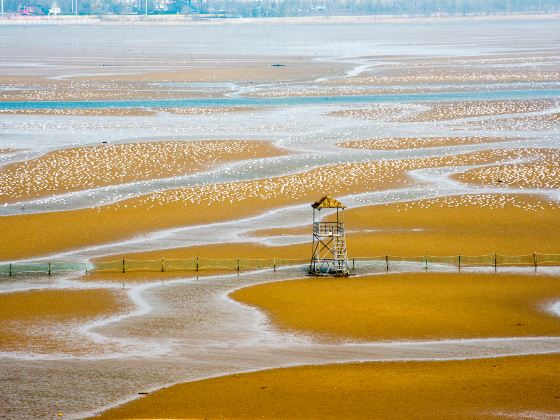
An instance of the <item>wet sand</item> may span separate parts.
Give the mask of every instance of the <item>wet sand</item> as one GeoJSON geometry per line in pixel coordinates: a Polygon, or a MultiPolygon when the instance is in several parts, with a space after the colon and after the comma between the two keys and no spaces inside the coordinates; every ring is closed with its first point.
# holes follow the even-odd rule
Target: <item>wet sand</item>
{"type": "MultiPolygon", "coordinates": [[[[558,158],[547,147],[556,148],[557,102],[536,99],[559,82],[554,21],[500,23],[497,28],[471,21],[461,24],[400,25],[398,40],[381,25],[268,26],[266,32],[252,25],[220,26],[220,32],[186,26],[89,28],[86,37],[73,27],[4,29],[20,41],[5,52],[8,58],[0,69],[0,99],[4,101],[226,98],[250,96],[385,94],[394,92],[515,92],[526,100],[422,102],[368,106],[334,104],[283,106],[268,110],[220,108],[38,112],[28,115],[0,114],[6,148],[23,147],[39,152],[59,143],[91,144],[106,135],[116,142],[160,139],[266,139],[301,153],[270,177],[264,161],[216,182],[171,190],[125,190],[133,196],[84,200],[77,205],[62,197],[59,206],[31,207],[19,215],[0,217],[0,260],[46,255],[68,250],[78,250],[74,258],[306,258],[310,253],[310,243],[266,247],[267,239],[294,233],[294,242],[311,239],[303,217],[286,229],[235,236],[235,224],[244,218],[303,203],[307,205],[328,192],[354,201],[346,214],[349,255],[518,254],[535,252],[559,253],[556,171],[541,166],[558,158]],[[506,174],[513,196],[504,185],[473,189],[445,177],[445,167],[538,160],[506,174]],[[230,221],[199,242],[172,240],[164,229],[230,221]],[[336,148],[336,143],[382,138],[384,150],[336,148]],[[519,150],[489,150],[486,139],[520,139],[505,146],[519,150]],[[143,244],[124,254],[118,241],[132,238],[143,244]],[[542,195],[523,196],[513,189],[526,184],[542,195]],[[401,139],[414,139],[415,150],[400,150],[401,139]],[[426,147],[444,147],[453,157],[434,157],[444,150],[425,151],[426,147]],[[361,202],[350,194],[380,191],[361,202]],[[402,203],[362,207],[357,205],[396,200],[402,203]],[[189,48],[168,40],[189,39],[189,48]],[[186,243],[222,244],[177,248],[186,243]],[[535,179],[525,184],[517,178],[526,175],[535,179]],[[419,196],[451,196],[417,201],[419,196]]],[[[355,303],[355,310],[382,303],[381,296],[392,305],[380,316],[402,337],[491,337],[483,340],[363,343],[374,335],[361,322],[373,313],[340,327],[328,345],[298,331],[294,337],[281,328],[268,329],[261,312],[227,299],[227,294],[239,287],[300,276],[304,270],[232,274],[231,278],[201,278],[221,271],[95,274],[72,286],[126,287],[143,313],[95,328],[109,342],[97,347],[71,341],[78,335],[61,338],[71,362],[58,356],[49,331],[73,331],[96,317],[111,316],[124,306],[102,312],[110,298],[97,296],[98,314],[78,310],[92,295],[73,298],[66,290],[42,300],[33,314],[33,301],[18,297],[7,317],[28,319],[5,333],[26,345],[19,354],[4,354],[2,378],[8,386],[1,414],[44,417],[55,413],[55,406],[73,415],[135,397],[138,392],[172,383],[276,366],[396,359],[425,361],[297,368],[184,384],[130,404],[139,412],[121,412],[124,417],[254,416],[255,412],[269,417],[477,417],[507,415],[556,416],[558,356],[537,356],[540,351],[556,351],[557,318],[544,312],[538,303],[558,300],[553,278],[527,275],[513,286],[514,273],[473,280],[464,288],[440,273],[349,280],[362,295],[342,290],[337,298],[355,303]],[[532,354],[521,358],[429,363],[426,360],[532,354]],[[417,316],[401,319],[411,309],[424,310],[430,323],[422,323],[417,316]],[[360,343],[340,346],[336,340],[351,338],[360,343]],[[365,283],[385,284],[386,295],[365,283]],[[415,288],[418,275],[430,288],[415,288]],[[109,344],[122,339],[132,347],[109,344]]],[[[84,187],[79,171],[46,195],[84,187]]],[[[171,167],[165,175],[146,159],[141,183],[158,176],[175,176],[171,167]]],[[[119,179],[140,176],[127,166],[119,179]]],[[[51,168],[38,174],[46,180],[55,175],[51,168]]],[[[489,168],[485,179],[506,172],[489,168]]],[[[106,157],[92,156],[94,168],[106,157]]],[[[388,325],[375,324],[389,337],[388,325]]]]}
{"type": "Polygon", "coordinates": [[[547,306],[560,298],[560,280],[555,277],[529,275],[489,274],[410,273],[336,279],[330,278],[316,278],[264,284],[239,290],[231,294],[232,298],[245,304],[255,306],[266,312],[274,326],[295,333],[311,334],[328,341],[350,340],[371,341],[528,336],[555,336],[560,330],[560,319],[547,310],[547,306]]]}
{"type": "Polygon", "coordinates": [[[560,409],[560,386],[558,379],[560,372],[560,356],[556,355],[533,356],[437,362],[392,362],[300,367],[234,375],[172,386],[107,412],[97,418],[206,418],[210,417],[243,418],[261,417],[270,418],[373,418],[385,419],[420,418],[431,419],[436,417],[466,419],[515,417],[554,418],[560,409]]]}
{"type": "Polygon", "coordinates": [[[87,354],[98,351],[104,347],[99,343],[95,343],[81,334],[68,334],[72,329],[76,329],[86,322],[101,318],[110,316],[129,311],[132,307],[128,301],[124,291],[104,288],[93,289],[41,290],[0,294],[0,352],[23,352],[61,354],[87,354]]]}
{"type": "Polygon", "coordinates": [[[494,116],[512,114],[518,114],[531,113],[549,110],[558,106],[558,101],[554,100],[509,100],[505,101],[466,101],[444,102],[429,105],[430,109],[413,116],[405,117],[402,121],[437,121],[488,116],[494,116]]]}
{"type": "Polygon", "coordinates": [[[482,168],[476,168],[454,176],[453,178],[461,182],[466,183],[487,186],[498,186],[510,188],[529,189],[560,189],[560,167],[558,164],[560,155],[551,155],[535,162],[490,166],[482,168]]]}
{"type": "Polygon", "coordinates": [[[393,255],[417,256],[424,255],[471,255],[500,254],[513,255],[530,254],[534,252],[545,252],[556,253],[560,248],[560,244],[555,233],[558,227],[558,216],[560,209],[557,204],[538,197],[484,194],[486,195],[461,195],[445,198],[423,200],[415,202],[357,208],[346,211],[346,225],[349,232],[357,229],[356,238],[348,236],[348,251],[352,256],[393,255]],[[361,230],[370,231],[366,236],[361,230]]]}
{"type": "Polygon", "coordinates": [[[519,151],[513,149],[437,158],[384,161],[372,161],[320,167],[303,173],[254,181],[203,185],[184,189],[159,192],[91,209],[0,217],[0,227],[9,225],[13,236],[0,238],[0,249],[4,250],[0,258],[5,260],[50,254],[55,252],[127,238],[160,229],[230,220],[262,213],[268,210],[298,203],[313,201],[328,192],[335,195],[352,194],[414,184],[407,176],[407,171],[420,168],[493,162],[508,158],[535,155],[535,150],[526,149],[519,151]]]}
{"type": "Polygon", "coordinates": [[[422,148],[442,147],[451,146],[475,144],[494,143],[514,140],[512,138],[498,137],[414,137],[412,138],[384,138],[376,139],[351,141],[338,144],[341,147],[357,149],[384,150],[396,150],[422,148]]]}
{"type": "Polygon", "coordinates": [[[112,109],[55,109],[33,110],[0,110],[0,114],[5,115],[5,114],[30,115],[47,115],[70,116],[109,116],[113,117],[124,116],[151,116],[155,114],[155,111],[144,109],[130,108],[132,109],[123,109],[116,108],[112,109]]]}
{"type": "Polygon", "coordinates": [[[12,202],[81,190],[119,184],[185,175],[208,169],[226,162],[276,156],[286,153],[267,142],[251,141],[206,141],[186,142],[159,142],[122,144],[107,144],[96,146],[64,149],[51,152],[37,158],[4,166],[0,172],[0,202],[12,202]]]}
{"type": "MultiPolygon", "coordinates": [[[[398,256],[416,257],[428,255],[443,256],[500,254],[509,255],[531,254],[535,252],[548,253],[557,253],[560,248],[560,240],[556,233],[560,218],[560,207],[538,197],[520,195],[510,196],[506,195],[464,196],[460,195],[453,197],[348,209],[345,213],[348,253],[349,257],[398,256]]],[[[143,260],[172,259],[184,259],[196,257],[233,259],[238,258],[291,258],[296,259],[311,258],[311,225],[295,228],[251,231],[247,239],[258,239],[285,235],[303,235],[310,242],[283,246],[269,246],[248,242],[165,249],[133,253],[111,255],[100,259],[108,261],[122,258],[143,260]]]]}

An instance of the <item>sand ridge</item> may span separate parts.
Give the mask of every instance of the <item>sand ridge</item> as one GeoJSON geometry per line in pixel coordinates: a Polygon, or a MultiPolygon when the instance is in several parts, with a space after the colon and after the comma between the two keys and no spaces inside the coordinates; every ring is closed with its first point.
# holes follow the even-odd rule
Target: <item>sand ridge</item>
{"type": "Polygon", "coordinates": [[[329,341],[346,340],[370,341],[529,336],[556,336],[559,330],[560,320],[546,311],[546,305],[560,298],[560,280],[556,277],[506,274],[426,273],[408,273],[349,278],[315,278],[258,285],[235,291],[230,295],[233,299],[259,308],[268,314],[273,324],[285,330],[304,332],[329,341]]]}
{"type": "Polygon", "coordinates": [[[118,184],[184,175],[210,168],[224,162],[282,155],[284,152],[267,142],[259,141],[196,141],[192,142],[165,141],[161,142],[110,144],[63,149],[50,152],[37,158],[4,166],[0,172],[0,202],[11,202],[61,193],[118,184]]]}
{"type": "Polygon", "coordinates": [[[436,362],[395,362],[296,367],[233,375],[172,386],[108,411],[95,418],[107,419],[120,418],[197,418],[223,417],[228,418],[253,418],[257,414],[266,418],[359,418],[390,419],[417,418],[421,419],[448,418],[466,419],[516,417],[529,413],[546,418],[556,415],[559,409],[559,393],[560,357],[556,355],[534,356],[436,362]]]}
{"type": "MultiPolygon", "coordinates": [[[[556,234],[560,212],[559,206],[537,197],[516,195],[459,195],[459,196],[371,206],[349,209],[345,213],[347,246],[349,257],[397,256],[414,257],[429,255],[442,256],[501,254],[506,255],[530,254],[534,252],[547,253],[560,253],[560,238],[556,234]],[[512,220],[523,221],[511,224],[512,220]]],[[[309,241],[295,245],[271,246],[248,242],[165,249],[106,256],[96,260],[109,261],[123,258],[135,260],[186,259],[195,257],[233,259],[239,258],[266,259],[303,259],[311,257],[311,225],[288,229],[257,230],[249,232],[248,241],[252,236],[256,239],[287,234],[304,235],[309,241]]]]}
{"type": "Polygon", "coordinates": [[[558,164],[560,157],[560,153],[555,153],[533,162],[505,164],[473,169],[457,175],[452,178],[464,183],[481,185],[486,186],[498,186],[510,188],[531,189],[560,189],[560,167],[558,164]]]}
{"type": "Polygon", "coordinates": [[[470,136],[466,137],[417,137],[385,138],[349,141],[337,144],[340,147],[358,149],[385,150],[398,150],[407,149],[440,147],[464,145],[503,142],[515,140],[514,139],[505,137],[495,137],[470,136]]]}
{"type": "Polygon", "coordinates": [[[310,202],[326,192],[336,195],[351,194],[413,184],[406,174],[408,170],[441,166],[473,164],[485,162],[494,162],[527,156],[534,156],[537,151],[530,149],[504,149],[438,158],[372,161],[325,166],[297,174],[252,181],[202,185],[181,189],[162,191],[96,208],[36,214],[0,217],[0,226],[9,225],[14,236],[0,238],[0,258],[5,260],[50,253],[81,246],[97,244],[138,235],[145,232],[177,226],[193,225],[228,220],[262,213],[267,210],[297,203],[310,202]]]}

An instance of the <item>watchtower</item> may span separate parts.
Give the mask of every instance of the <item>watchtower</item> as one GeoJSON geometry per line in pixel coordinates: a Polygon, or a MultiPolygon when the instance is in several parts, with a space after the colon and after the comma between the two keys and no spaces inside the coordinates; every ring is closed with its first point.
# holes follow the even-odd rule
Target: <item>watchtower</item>
{"type": "MultiPolygon", "coordinates": [[[[344,227],[344,210],[346,206],[330,196],[325,196],[318,201],[312,204],[313,212],[313,248],[311,261],[308,274],[317,276],[322,275],[349,276],[349,272],[344,227]],[[336,209],[336,221],[321,221],[321,216],[320,212],[325,209],[336,209]]],[[[324,213],[323,217],[328,215],[324,213]]]]}

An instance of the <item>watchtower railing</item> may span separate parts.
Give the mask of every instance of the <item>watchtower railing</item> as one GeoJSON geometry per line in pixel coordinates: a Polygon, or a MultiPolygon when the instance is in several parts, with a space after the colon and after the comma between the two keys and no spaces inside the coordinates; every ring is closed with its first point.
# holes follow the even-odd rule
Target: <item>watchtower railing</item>
{"type": "Polygon", "coordinates": [[[313,228],[313,235],[323,236],[344,235],[344,224],[339,222],[315,222],[313,228]]]}

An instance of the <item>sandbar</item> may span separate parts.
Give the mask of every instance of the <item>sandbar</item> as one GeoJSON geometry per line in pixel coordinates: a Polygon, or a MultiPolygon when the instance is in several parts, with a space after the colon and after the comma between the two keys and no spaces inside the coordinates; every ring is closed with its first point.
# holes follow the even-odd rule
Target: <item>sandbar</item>
{"type": "Polygon", "coordinates": [[[68,329],[98,318],[114,315],[132,309],[123,291],[101,288],[93,289],[41,290],[0,294],[0,350],[9,352],[13,351],[22,352],[47,353],[82,353],[91,351],[96,345],[82,336],[73,337],[67,334],[68,329]]]}
{"type": "Polygon", "coordinates": [[[281,155],[286,153],[265,141],[198,141],[192,142],[164,141],[157,142],[114,144],[63,149],[50,152],[37,158],[4,166],[0,172],[0,202],[12,202],[67,192],[118,184],[184,175],[210,168],[224,162],[281,155]]]}
{"type": "Polygon", "coordinates": [[[103,413],[99,418],[209,418],[213,417],[238,418],[361,418],[392,419],[415,418],[425,419],[442,418],[472,419],[487,418],[554,418],[560,410],[560,355],[549,355],[435,362],[390,362],[298,367],[232,375],[172,386],[103,413]]]}
{"type": "Polygon", "coordinates": [[[560,330],[560,319],[546,308],[560,298],[560,278],[537,275],[450,273],[400,273],[350,278],[313,278],[264,284],[237,290],[229,295],[237,301],[257,307],[267,313],[274,326],[294,332],[301,331],[329,341],[347,340],[354,341],[419,340],[430,339],[529,336],[556,336],[560,330]]]}

